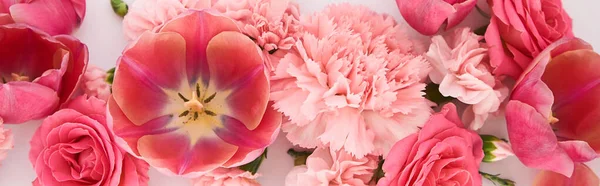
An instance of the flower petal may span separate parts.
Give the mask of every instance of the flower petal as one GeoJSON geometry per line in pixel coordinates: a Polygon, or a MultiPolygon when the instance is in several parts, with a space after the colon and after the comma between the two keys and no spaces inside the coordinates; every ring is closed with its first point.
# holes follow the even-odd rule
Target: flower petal
{"type": "Polygon", "coordinates": [[[570,156],[570,158],[575,162],[588,162],[600,156],[590,147],[590,146],[587,142],[581,141],[562,141],[557,144],[570,156]]]}
{"type": "Polygon", "coordinates": [[[0,84],[0,117],[3,118],[5,123],[20,123],[34,119],[39,119],[52,113],[57,108],[59,99],[55,91],[47,87],[34,83],[18,81],[14,82],[10,82],[6,84],[0,84]]]}
{"type": "Polygon", "coordinates": [[[208,63],[211,76],[210,84],[216,86],[217,91],[232,91],[227,100],[230,111],[229,115],[238,120],[251,130],[255,129],[259,124],[261,120],[260,116],[264,114],[267,107],[269,96],[269,84],[264,69],[263,61],[260,52],[253,41],[243,34],[236,32],[223,32],[217,35],[208,43],[207,52],[208,63]]]}
{"type": "Polygon", "coordinates": [[[214,129],[215,133],[222,139],[228,143],[238,146],[244,147],[248,147],[254,149],[264,148],[273,142],[273,134],[278,132],[282,119],[281,114],[273,109],[272,108],[272,102],[271,102],[260,123],[258,127],[253,130],[247,129],[245,125],[238,120],[234,118],[227,116],[221,116],[223,127],[218,127],[214,129]]]}
{"type": "Polygon", "coordinates": [[[532,185],[535,186],[563,186],[567,185],[580,186],[595,186],[600,185],[600,181],[597,175],[588,167],[584,164],[580,163],[576,163],[575,168],[573,174],[570,178],[560,174],[550,171],[542,171],[536,176],[532,185]]]}
{"type": "Polygon", "coordinates": [[[187,59],[186,67],[188,78],[190,84],[195,84],[199,78],[207,84],[210,76],[206,57],[207,53],[206,51],[209,40],[216,35],[224,31],[239,31],[237,25],[229,18],[215,14],[208,10],[198,11],[193,11],[191,10],[165,24],[159,32],[175,32],[180,34],[186,42],[186,61],[187,59]],[[192,28],[188,25],[199,25],[192,28]]]}
{"type": "Polygon", "coordinates": [[[444,22],[453,14],[457,11],[452,5],[444,1],[438,0],[423,0],[419,1],[409,0],[396,0],[401,13],[403,17],[409,25],[422,34],[427,35],[431,35],[435,34],[444,22]]]}
{"type": "Polygon", "coordinates": [[[558,141],[551,128],[548,124],[548,119],[540,114],[532,107],[525,103],[515,100],[511,100],[506,107],[506,116],[508,132],[513,151],[522,163],[529,167],[557,172],[566,176],[571,176],[573,169],[573,162],[564,150],[558,146],[558,141]]]}
{"type": "Polygon", "coordinates": [[[85,3],[80,0],[74,5],[72,0],[38,0],[27,3],[16,4],[10,7],[10,12],[15,22],[24,23],[37,27],[52,35],[69,34],[73,31],[75,27],[79,26],[83,19],[84,13],[83,7],[85,7],[85,3]]]}
{"type": "Polygon", "coordinates": [[[60,64],[66,66],[61,84],[61,88],[59,92],[59,95],[61,99],[61,104],[67,101],[74,96],[76,88],[78,88],[84,73],[87,68],[89,57],[89,52],[87,46],[81,42],[81,41],[74,37],[66,35],[61,35],[54,38],[68,48],[70,54],[68,64],[60,64]]]}

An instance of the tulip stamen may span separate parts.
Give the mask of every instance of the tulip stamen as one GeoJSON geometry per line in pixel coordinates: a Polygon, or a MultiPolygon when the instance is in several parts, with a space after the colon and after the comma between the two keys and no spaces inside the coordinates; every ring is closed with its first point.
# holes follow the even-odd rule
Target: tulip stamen
{"type": "Polygon", "coordinates": [[[178,93],[178,95],[184,102],[188,102],[189,100],[186,98],[180,93],[178,93]]]}
{"type": "Polygon", "coordinates": [[[7,82],[5,78],[3,76],[2,79],[3,84],[6,84],[7,82]]]}
{"type": "Polygon", "coordinates": [[[197,120],[199,116],[198,112],[195,112],[194,115],[193,121],[194,119],[194,121],[197,120]]]}
{"type": "Polygon", "coordinates": [[[204,110],[204,113],[211,116],[216,116],[216,113],[213,112],[209,110],[204,110]]]}
{"type": "Polygon", "coordinates": [[[196,97],[200,97],[200,88],[198,82],[196,85],[196,97]]]}
{"type": "Polygon", "coordinates": [[[204,100],[204,103],[208,103],[214,99],[216,95],[216,92],[214,93],[210,96],[204,100]]]}
{"type": "Polygon", "coordinates": [[[187,110],[183,112],[178,116],[180,117],[187,116],[189,113],[189,111],[187,110]]]}

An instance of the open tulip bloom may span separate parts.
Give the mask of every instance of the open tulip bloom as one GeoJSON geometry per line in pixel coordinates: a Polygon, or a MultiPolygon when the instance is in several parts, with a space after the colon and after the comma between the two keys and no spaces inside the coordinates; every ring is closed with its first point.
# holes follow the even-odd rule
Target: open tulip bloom
{"type": "Polygon", "coordinates": [[[168,22],[154,32],[145,32],[125,50],[117,65],[113,87],[113,95],[108,101],[111,118],[109,123],[120,140],[121,145],[131,153],[145,160],[153,166],[164,172],[177,175],[194,176],[221,167],[233,167],[243,165],[255,159],[275,138],[279,130],[282,116],[271,108],[269,101],[269,84],[260,50],[250,38],[239,31],[233,20],[204,10],[186,12],[168,22]]]}
{"type": "Polygon", "coordinates": [[[600,116],[600,75],[597,71],[600,67],[600,55],[594,52],[588,44],[578,39],[562,39],[551,45],[539,55],[525,71],[516,84],[509,102],[506,107],[506,115],[509,138],[514,152],[521,162],[530,167],[557,172],[569,178],[573,173],[576,163],[589,161],[599,156],[596,152],[600,152],[600,139],[598,134],[600,127],[598,123],[600,116]]]}

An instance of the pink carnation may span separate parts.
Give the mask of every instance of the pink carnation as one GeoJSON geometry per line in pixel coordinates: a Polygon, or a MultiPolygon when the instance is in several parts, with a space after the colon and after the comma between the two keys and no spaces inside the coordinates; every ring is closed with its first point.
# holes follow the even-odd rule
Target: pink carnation
{"type": "Polygon", "coordinates": [[[286,0],[137,0],[132,6],[130,11],[124,19],[124,31],[128,38],[132,40],[136,38],[145,31],[150,30],[154,30],[160,27],[165,23],[189,9],[198,10],[208,8],[212,8],[235,20],[242,32],[252,38],[262,50],[266,58],[267,68],[272,69],[283,56],[288,53],[298,38],[301,27],[299,24],[299,8],[297,4],[286,0]]]}
{"type": "Polygon", "coordinates": [[[83,82],[82,87],[85,94],[96,97],[105,101],[107,101],[110,95],[110,85],[106,81],[107,75],[105,71],[95,66],[90,66],[86,71],[83,77],[83,82]]]}
{"type": "Polygon", "coordinates": [[[13,148],[13,137],[12,133],[10,129],[4,129],[3,126],[3,120],[4,119],[0,118],[0,161],[4,160],[6,158],[8,151],[9,150],[13,148]]]}
{"type": "Polygon", "coordinates": [[[229,186],[227,185],[235,186],[261,186],[255,179],[260,175],[256,174],[254,175],[247,171],[242,170],[238,168],[218,168],[211,171],[199,177],[192,180],[193,186],[229,186]]]}
{"type": "Polygon", "coordinates": [[[345,4],[328,8],[325,12],[302,18],[302,24],[306,32],[295,45],[296,52],[287,54],[279,63],[272,78],[271,99],[275,101],[274,107],[291,119],[282,126],[290,142],[308,148],[330,146],[334,152],[344,147],[345,151],[360,158],[368,154],[385,155],[396,141],[417,131],[425,123],[431,112],[428,102],[422,97],[425,85],[421,82],[428,72],[429,66],[423,57],[410,54],[410,41],[406,39],[393,21],[385,21],[380,24],[372,24],[384,19],[385,15],[379,15],[365,8],[356,7],[345,4]],[[357,10],[351,14],[333,14],[344,11],[338,9],[357,10]],[[395,39],[405,40],[405,43],[394,43],[395,39]]]}
{"type": "Polygon", "coordinates": [[[346,185],[359,186],[374,185],[374,183],[370,183],[373,175],[378,165],[378,156],[366,156],[362,158],[357,158],[349,154],[342,150],[336,151],[326,148],[318,148],[306,160],[306,165],[296,167],[286,176],[285,185],[290,186],[319,185],[341,186],[346,185]]]}
{"type": "Polygon", "coordinates": [[[443,37],[439,35],[433,37],[431,45],[426,55],[432,65],[433,69],[429,76],[433,83],[440,84],[439,90],[442,95],[454,97],[463,103],[471,105],[463,115],[463,120],[470,124],[470,128],[474,130],[481,128],[490,113],[498,111],[500,104],[508,96],[508,89],[502,83],[491,74],[492,69],[488,63],[487,49],[478,42],[483,38],[475,34],[468,28],[456,29],[449,37],[443,37]]]}

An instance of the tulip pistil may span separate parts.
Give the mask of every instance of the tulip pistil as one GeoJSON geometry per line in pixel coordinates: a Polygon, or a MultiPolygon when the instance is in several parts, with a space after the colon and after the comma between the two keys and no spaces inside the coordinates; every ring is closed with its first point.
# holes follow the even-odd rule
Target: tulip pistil
{"type": "Polygon", "coordinates": [[[200,85],[196,83],[195,89],[196,90],[192,92],[192,96],[191,99],[186,98],[183,94],[179,93],[178,94],[179,98],[181,98],[184,102],[184,107],[187,109],[178,116],[180,117],[184,117],[188,116],[188,121],[190,120],[194,121],[198,120],[201,115],[201,114],[205,114],[209,116],[218,116],[215,112],[208,110],[205,106],[213,100],[216,96],[216,92],[204,99],[201,96],[200,85]]]}

